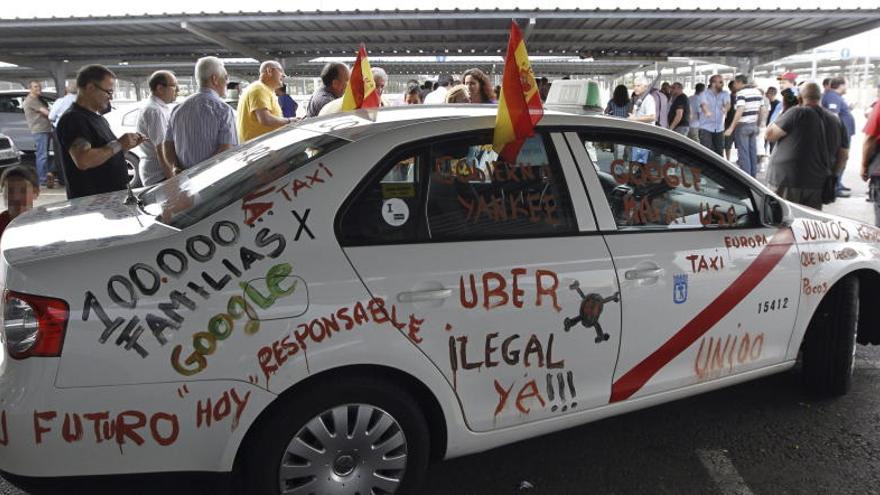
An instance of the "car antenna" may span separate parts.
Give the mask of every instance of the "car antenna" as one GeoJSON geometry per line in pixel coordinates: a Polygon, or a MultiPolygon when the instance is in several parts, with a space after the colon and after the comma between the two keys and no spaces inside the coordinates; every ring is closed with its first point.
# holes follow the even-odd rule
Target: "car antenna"
{"type": "Polygon", "coordinates": [[[139,203],[138,198],[134,194],[130,182],[127,186],[127,195],[124,201],[124,205],[135,205],[139,203]]]}

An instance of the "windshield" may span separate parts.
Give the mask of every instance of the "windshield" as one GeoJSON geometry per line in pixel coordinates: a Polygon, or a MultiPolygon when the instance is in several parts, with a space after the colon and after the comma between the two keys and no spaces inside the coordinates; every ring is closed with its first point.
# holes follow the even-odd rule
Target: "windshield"
{"type": "Polygon", "coordinates": [[[158,221],[180,229],[190,226],[267,184],[326,154],[348,142],[343,139],[302,129],[292,129],[270,133],[239,148],[222,153],[164,182],[142,192],[139,198],[146,213],[156,216],[158,221]]]}

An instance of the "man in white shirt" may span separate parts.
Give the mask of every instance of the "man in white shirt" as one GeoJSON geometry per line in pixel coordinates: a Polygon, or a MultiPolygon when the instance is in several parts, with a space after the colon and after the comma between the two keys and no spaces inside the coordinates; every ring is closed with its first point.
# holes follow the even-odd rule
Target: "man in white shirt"
{"type": "Polygon", "coordinates": [[[151,96],[140,113],[137,123],[137,131],[147,137],[146,141],[140,145],[146,157],[139,165],[139,173],[144,186],[153,185],[173,176],[173,167],[159,151],[165,138],[171,112],[169,104],[175,101],[178,89],[178,83],[174,74],[169,71],[160,70],[152,74],[149,79],[149,85],[151,92],[151,96]]]}
{"type": "Polygon", "coordinates": [[[449,87],[452,82],[452,76],[445,74],[438,76],[438,88],[425,96],[424,104],[442,104],[446,102],[446,97],[449,87]]]}
{"type": "Polygon", "coordinates": [[[758,124],[764,114],[763,96],[759,90],[751,83],[746,75],[740,74],[734,77],[734,86],[736,93],[735,107],[736,112],[729,126],[725,131],[725,136],[733,136],[737,151],[737,164],[745,172],[755,178],[758,171],[757,146],[757,136],[759,132],[758,124]]]}
{"type": "MultiPolygon", "coordinates": [[[[635,79],[634,88],[634,92],[636,96],[633,112],[630,113],[629,120],[647,123],[654,126],[656,119],[656,107],[654,99],[652,95],[648,93],[649,85],[645,78],[639,77],[635,79]]],[[[633,147],[631,150],[631,161],[646,164],[649,160],[649,150],[640,148],[633,147]]]]}
{"type": "Polygon", "coordinates": [[[67,88],[65,96],[55,101],[53,104],[48,117],[53,126],[56,127],[59,119],[70,107],[77,99],[77,89],[75,84],[73,84],[67,88]]]}

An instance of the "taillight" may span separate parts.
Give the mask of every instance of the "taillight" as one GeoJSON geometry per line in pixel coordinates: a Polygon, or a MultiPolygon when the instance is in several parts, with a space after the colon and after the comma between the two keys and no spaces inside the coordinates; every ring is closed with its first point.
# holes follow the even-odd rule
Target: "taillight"
{"type": "Polygon", "coordinates": [[[16,359],[38,356],[47,357],[57,357],[61,354],[69,313],[69,306],[64,300],[9,291],[5,292],[4,325],[7,349],[11,356],[16,359]]]}

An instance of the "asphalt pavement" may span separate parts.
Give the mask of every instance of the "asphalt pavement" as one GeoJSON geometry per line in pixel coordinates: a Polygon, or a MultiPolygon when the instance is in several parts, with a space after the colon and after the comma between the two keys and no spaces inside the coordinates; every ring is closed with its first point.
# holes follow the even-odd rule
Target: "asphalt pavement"
{"type": "MultiPolygon", "coordinates": [[[[729,388],[616,417],[474,455],[432,465],[423,495],[450,495],[701,494],[739,495],[780,494],[880,494],[880,347],[859,347],[851,393],[835,400],[814,400],[804,393],[798,369],[729,388]]],[[[857,134],[844,180],[853,190],[851,198],[842,198],[824,209],[829,212],[873,223],[873,205],[865,201],[867,186],[857,177],[861,139],[857,134]]],[[[65,199],[63,189],[43,190],[38,205],[65,199]]],[[[116,493],[175,493],[166,488],[143,487],[122,489],[116,493]]],[[[26,495],[0,478],[0,495],[26,495]]],[[[191,485],[178,493],[201,493],[191,485]]]]}

